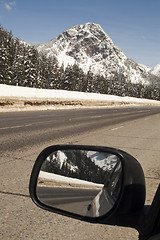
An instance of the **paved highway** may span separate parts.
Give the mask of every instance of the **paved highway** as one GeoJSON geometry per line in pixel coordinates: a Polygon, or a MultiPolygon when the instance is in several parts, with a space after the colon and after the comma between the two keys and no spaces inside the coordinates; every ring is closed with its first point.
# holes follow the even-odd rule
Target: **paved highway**
{"type": "Polygon", "coordinates": [[[77,144],[103,145],[122,149],[128,152],[138,159],[142,166],[145,174],[147,187],[147,193],[146,204],[150,204],[154,195],[156,188],[160,181],[160,108],[151,107],[139,108],[126,108],[77,110],[33,112],[5,113],[0,113],[0,179],[1,183],[0,188],[0,238],[5,240],[14,239],[18,240],[20,239],[35,240],[39,239],[56,240],[60,239],[75,240],[121,239],[138,239],[137,231],[131,229],[101,225],[90,224],[82,222],[39,209],[34,205],[29,197],[28,188],[28,184],[32,167],[37,156],[42,149],[52,144],[66,144],[70,143],[77,144]]]}
{"type": "Polygon", "coordinates": [[[8,150],[12,151],[14,150],[33,147],[35,145],[41,145],[49,142],[54,144],[55,140],[59,139],[64,138],[75,135],[82,135],[83,133],[87,133],[97,129],[103,128],[109,126],[113,126],[120,123],[122,124],[125,122],[159,113],[160,112],[160,108],[149,108],[122,108],[114,109],[76,110],[58,111],[36,112],[3,113],[0,114],[0,144],[2,152],[8,150]]]}
{"type": "Polygon", "coordinates": [[[88,205],[92,202],[95,197],[100,191],[101,190],[95,189],[75,188],[60,188],[53,187],[55,188],[49,187],[38,187],[37,191],[37,195],[40,201],[47,205],[74,213],[86,216],[88,205]]]}

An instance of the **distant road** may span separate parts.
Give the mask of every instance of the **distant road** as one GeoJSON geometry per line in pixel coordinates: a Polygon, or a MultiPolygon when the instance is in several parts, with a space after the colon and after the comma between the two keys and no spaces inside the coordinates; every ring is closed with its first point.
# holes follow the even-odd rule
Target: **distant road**
{"type": "Polygon", "coordinates": [[[114,125],[128,121],[136,119],[141,118],[155,114],[160,113],[160,107],[140,107],[124,108],[120,108],[106,109],[96,109],[74,110],[42,111],[30,112],[0,113],[0,147],[1,145],[0,151],[2,152],[8,150],[12,151],[13,150],[26,148],[41,144],[46,144],[51,141],[53,145],[56,139],[63,138],[67,138],[67,136],[80,135],[83,133],[90,132],[94,130],[114,125]]]}

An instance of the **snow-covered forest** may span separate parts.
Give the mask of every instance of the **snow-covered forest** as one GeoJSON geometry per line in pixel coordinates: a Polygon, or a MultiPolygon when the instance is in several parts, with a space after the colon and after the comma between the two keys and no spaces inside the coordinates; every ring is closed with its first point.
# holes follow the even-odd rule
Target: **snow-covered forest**
{"type": "Polygon", "coordinates": [[[129,81],[126,76],[121,73],[114,72],[113,76],[109,78],[93,74],[90,70],[86,73],[75,64],[71,66],[67,66],[65,70],[63,65],[59,66],[57,60],[54,58],[48,58],[43,54],[38,52],[34,47],[34,46],[23,42],[18,39],[13,38],[12,31],[8,32],[0,25],[0,84],[5,84],[10,85],[32,87],[36,88],[51,89],[61,89],[74,91],[87,92],[110,94],[120,96],[127,96],[160,100],[160,82],[156,81],[149,85],[143,85],[142,83],[134,84],[129,81]]]}

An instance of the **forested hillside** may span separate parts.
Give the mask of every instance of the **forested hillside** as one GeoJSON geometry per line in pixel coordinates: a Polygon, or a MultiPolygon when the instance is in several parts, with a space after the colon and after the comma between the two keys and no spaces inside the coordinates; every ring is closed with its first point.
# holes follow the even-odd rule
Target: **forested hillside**
{"type": "Polygon", "coordinates": [[[158,80],[149,85],[137,84],[133,84],[121,73],[114,72],[113,76],[109,78],[97,75],[95,75],[89,70],[87,74],[75,64],[64,69],[63,65],[59,66],[57,61],[54,57],[48,58],[43,54],[38,52],[32,45],[25,43],[16,38],[16,39],[12,37],[12,32],[8,32],[0,25],[0,84],[4,84],[20,86],[32,87],[50,89],[62,89],[76,91],[91,92],[116,95],[123,96],[129,96],[152,99],[160,100],[160,83],[158,80]]]}

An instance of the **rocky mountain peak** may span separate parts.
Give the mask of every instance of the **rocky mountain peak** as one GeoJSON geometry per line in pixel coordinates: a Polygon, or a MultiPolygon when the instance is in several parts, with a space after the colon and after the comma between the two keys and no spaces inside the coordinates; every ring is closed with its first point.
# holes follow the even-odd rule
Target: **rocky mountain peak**
{"type": "Polygon", "coordinates": [[[58,39],[62,38],[60,37],[65,37],[70,39],[72,40],[76,38],[79,40],[81,36],[82,37],[84,38],[91,37],[104,38],[106,35],[109,39],[109,37],[103,30],[99,24],[91,23],[87,23],[83,25],[77,25],[65,31],[61,34],[59,35],[58,39]]]}
{"type": "Polygon", "coordinates": [[[89,70],[96,74],[101,75],[108,78],[112,77],[116,73],[123,73],[124,76],[127,76],[127,79],[134,83],[140,82],[144,83],[148,83],[149,79],[148,75],[150,74],[148,70],[144,67],[136,63],[132,60],[127,58],[123,52],[116,46],[114,44],[111,38],[107,35],[99,24],[93,23],[87,23],[83,25],[78,25],[66,30],[58,36],[58,37],[47,43],[37,45],[36,48],[40,51],[44,52],[48,57],[51,56],[56,57],[60,65],[64,65],[65,68],[68,65],[73,65],[75,62],[86,74],[89,70]]]}
{"type": "Polygon", "coordinates": [[[75,26],[65,31],[56,38],[51,41],[47,43],[38,45],[37,50],[45,52],[49,56],[56,56],[60,65],[64,64],[65,68],[68,65],[76,63],[86,72],[90,69],[94,74],[105,75],[118,70],[120,65],[127,59],[126,57],[120,49],[114,45],[111,39],[103,30],[99,24],[91,23],[85,23],[87,24],[75,26]]]}

